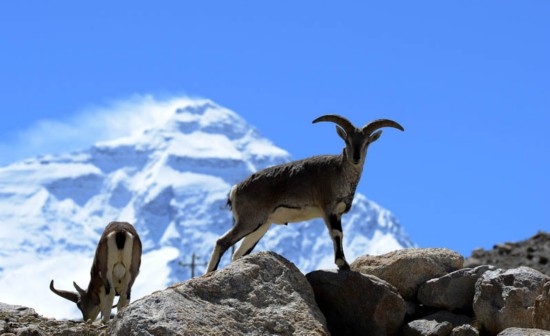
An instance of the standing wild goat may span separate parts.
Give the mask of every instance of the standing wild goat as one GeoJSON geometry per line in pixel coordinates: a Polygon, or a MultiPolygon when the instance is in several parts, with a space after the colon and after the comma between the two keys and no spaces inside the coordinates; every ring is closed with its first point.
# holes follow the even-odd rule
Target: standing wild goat
{"type": "Polygon", "coordinates": [[[139,272],[141,261],[142,247],[140,239],[135,229],[131,224],[124,222],[111,222],[105,229],[99,241],[91,269],[91,278],[87,290],[83,290],[74,281],[73,284],[77,292],[58,290],[54,288],[54,280],[50,284],[50,289],[58,295],[75,303],[82,313],[84,321],[95,320],[101,311],[103,323],[109,321],[115,295],[120,296],[117,306],[118,311],[127,305],[130,299],[131,288],[139,272]]]}
{"type": "Polygon", "coordinates": [[[312,122],[328,121],[336,123],[337,134],[346,142],[342,155],[330,155],[318,156],[267,168],[252,175],[231,189],[228,204],[231,206],[235,223],[233,227],[218,240],[214,249],[206,273],[216,270],[221,258],[228,248],[244,238],[243,242],[233,256],[235,260],[251,252],[259,240],[266,232],[272,223],[285,224],[323,217],[333,242],[336,265],[341,269],[349,269],[343,250],[343,239],[341,216],[350,210],[356,189],[362,173],[368,146],[379,138],[382,131],[374,132],[383,127],[393,127],[403,131],[403,127],[394,121],[386,119],[375,120],[359,129],[345,118],[337,115],[327,115],[317,118],[312,122]]]}

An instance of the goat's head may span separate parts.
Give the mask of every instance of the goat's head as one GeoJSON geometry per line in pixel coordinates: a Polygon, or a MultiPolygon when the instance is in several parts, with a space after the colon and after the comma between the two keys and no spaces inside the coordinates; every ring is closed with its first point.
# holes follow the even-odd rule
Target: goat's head
{"type": "Polygon", "coordinates": [[[338,115],[324,115],[314,120],[313,123],[324,121],[328,121],[336,123],[337,134],[344,140],[346,146],[345,151],[347,159],[354,165],[362,165],[365,159],[368,146],[379,138],[383,131],[376,131],[383,127],[392,127],[404,131],[404,128],[396,122],[388,119],[378,119],[371,122],[360,128],[355,127],[350,121],[343,117],[338,115]]]}
{"type": "Polygon", "coordinates": [[[73,285],[78,292],[67,291],[63,290],[59,290],[54,287],[54,282],[52,279],[50,286],[51,291],[60,296],[75,303],[81,312],[83,316],[83,321],[91,320],[95,320],[100,312],[99,298],[94,298],[91,293],[89,293],[81,288],[73,281],[73,285]]]}

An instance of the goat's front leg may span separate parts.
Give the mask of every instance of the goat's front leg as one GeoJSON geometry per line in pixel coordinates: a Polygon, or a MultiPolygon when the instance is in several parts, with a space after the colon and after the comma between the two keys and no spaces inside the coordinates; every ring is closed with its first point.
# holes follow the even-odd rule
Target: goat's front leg
{"type": "Polygon", "coordinates": [[[324,220],[327,226],[331,237],[333,242],[334,254],[335,258],[335,262],[339,269],[344,270],[349,270],[350,267],[345,258],[343,247],[343,235],[341,221],[341,215],[337,215],[331,214],[324,220]]]}

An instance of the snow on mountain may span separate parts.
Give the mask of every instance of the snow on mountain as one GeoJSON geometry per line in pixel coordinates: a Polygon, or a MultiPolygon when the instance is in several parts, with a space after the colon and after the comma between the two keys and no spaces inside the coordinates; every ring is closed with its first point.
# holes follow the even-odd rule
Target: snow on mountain
{"type": "MultiPolygon", "coordinates": [[[[176,281],[188,279],[191,275],[191,269],[180,264],[190,262],[193,252],[198,258],[195,273],[201,275],[217,238],[230,228],[232,223],[231,212],[225,207],[230,187],[258,169],[290,161],[290,155],[267,140],[235,113],[208,100],[186,100],[172,114],[165,124],[128,137],[96,144],[86,150],[58,155],[45,155],[0,168],[0,289],[0,302],[28,305],[47,316],[79,318],[80,314],[72,303],[55,296],[48,288],[49,281],[55,278],[57,287],[71,290],[73,279],[84,287],[89,279],[89,270],[97,241],[105,226],[112,220],[127,221],[134,224],[142,239],[144,250],[141,272],[134,285],[133,300],[176,281]]],[[[362,254],[378,254],[413,245],[393,214],[357,193],[352,209],[343,219],[346,253],[349,261],[362,254]]],[[[332,243],[322,220],[282,226],[273,225],[255,250],[271,250],[281,254],[293,262],[304,272],[319,268],[334,268],[332,243]]],[[[221,267],[229,262],[229,253],[225,254],[221,267]]]]}

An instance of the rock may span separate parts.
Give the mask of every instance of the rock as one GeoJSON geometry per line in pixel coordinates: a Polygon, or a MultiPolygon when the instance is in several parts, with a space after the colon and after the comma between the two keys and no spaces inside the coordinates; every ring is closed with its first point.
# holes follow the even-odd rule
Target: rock
{"type": "Polygon", "coordinates": [[[538,329],[530,328],[521,328],[511,327],[513,328],[508,328],[499,333],[497,336],[550,336],[550,331],[547,331],[538,329]]]}
{"type": "Polygon", "coordinates": [[[397,332],[404,320],[406,309],[406,304],[394,286],[374,276],[352,271],[313,271],[306,276],[314,290],[316,301],[327,320],[327,325],[332,335],[391,335],[397,332]]]}
{"type": "Polygon", "coordinates": [[[417,295],[418,299],[422,304],[433,307],[443,308],[450,311],[456,310],[471,311],[472,309],[473,298],[475,293],[475,284],[479,277],[488,270],[495,270],[494,266],[485,265],[474,268],[464,268],[450,273],[441,277],[429,280],[420,286],[417,295]]]}
{"type": "Polygon", "coordinates": [[[443,310],[424,317],[422,319],[435,321],[440,322],[449,322],[454,327],[471,324],[473,319],[465,315],[457,314],[447,311],[443,310]]]}
{"type": "Polygon", "coordinates": [[[464,325],[459,326],[452,329],[450,336],[479,336],[479,331],[472,326],[468,324],[464,324],[464,325]]]}
{"type": "Polygon", "coordinates": [[[109,330],[109,335],[267,335],[273,334],[282,335],[304,334],[311,335],[329,335],[325,319],[315,302],[313,291],[303,274],[292,264],[282,257],[270,252],[261,252],[241,258],[224,269],[171,286],[165,290],[156,292],[132,303],[128,307],[115,317],[109,330]]]}
{"type": "Polygon", "coordinates": [[[416,314],[419,310],[419,304],[413,301],[405,301],[406,307],[406,315],[412,316],[416,314]]]}
{"type": "MultiPolygon", "coordinates": [[[[469,325],[473,319],[467,316],[456,314],[443,310],[410,322],[403,328],[403,335],[448,335],[456,328],[469,325]]],[[[465,332],[458,328],[456,332],[465,332]]],[[[467,333],[463,335],[471,335],[467,333]]]]}
{"type": "Polygon", "coordinates": [[[395,251],[379,256],[362,256],[356,259],[351,265],[351,269],[362,273],[374,275],[388,282],[396,287],[401,295],[407,300],[416,299],[416,293],[419,286],[430,279],[442,276],[448,273],[462,268],[464,259],[461,255],[456,252],[443,248],[409,248],[395,251]]]}
{"type": "Polygon", "coordinates": [[[5,315],[17,316],[21,317],[33,315],[31,316],[38,316],[38,315],[34,309],[27,307],[16,305],[11,305],[3,303],[0,303],[0,314],[5,315]]]}
{"type": "Polygon", "coordinates": [[[67,320],[57,320],[43,317],[37,314],[34,309],[26,307],[0,303],[0,332],[4,332],[0,336],[12,336],[10,335],[24,336],[106,336],[105,329],[107,327],[99,322],[91,323],[86,323],[67,320]]]}
{"type": "Polygon", "coordinates": [[[402,333],[403,336],[446,336],[450,334],[453,328],[451,323],[447,322],[438,322],[434,320],[426,320],[423,319],[419,320],[415,320],[408,323],[404,326],[402,333]]]}
{"type": "Polygon", "coordinates": [[[37,328],[35,327],[27,327],[23,328],[20,328],[17,333],[17,336],[47,336],[46,334],[37,328]]]}
{"type": "Polygon", "coordinates": [[[465,260],[464,267],[475,267],[481,265],[493,265],[499,268],[507,269],[516,268],[522,266],[528,266],[550,276],[550,233],[541,231],[529,239],[517,242],[508,242],[500,244],[496,244],[492,250],[477,249],[473,251],[471,256],[465,260]]]}
{"type": "Polygon", "coordinates": [[[481,323],[482,327],[491,333],[495,334],[509,327],[530,328],[534,327],[534,310],[535,300],[542,291],[544,284],[550,280],[550,277],[528,267],[520,267],[515,269],[505,270],[499,269],[485,272],[476,283],[476,292],[474,296],[473,307],[477,321],[481,323]]]}
{"type": "Polygon", "coordinates": [[[542,294],[537,297],[535,301],[533,316],[534,320],[534,327],[541,329],[550,330],[550,282],[547,282],[543,287],[542,294]]]}

